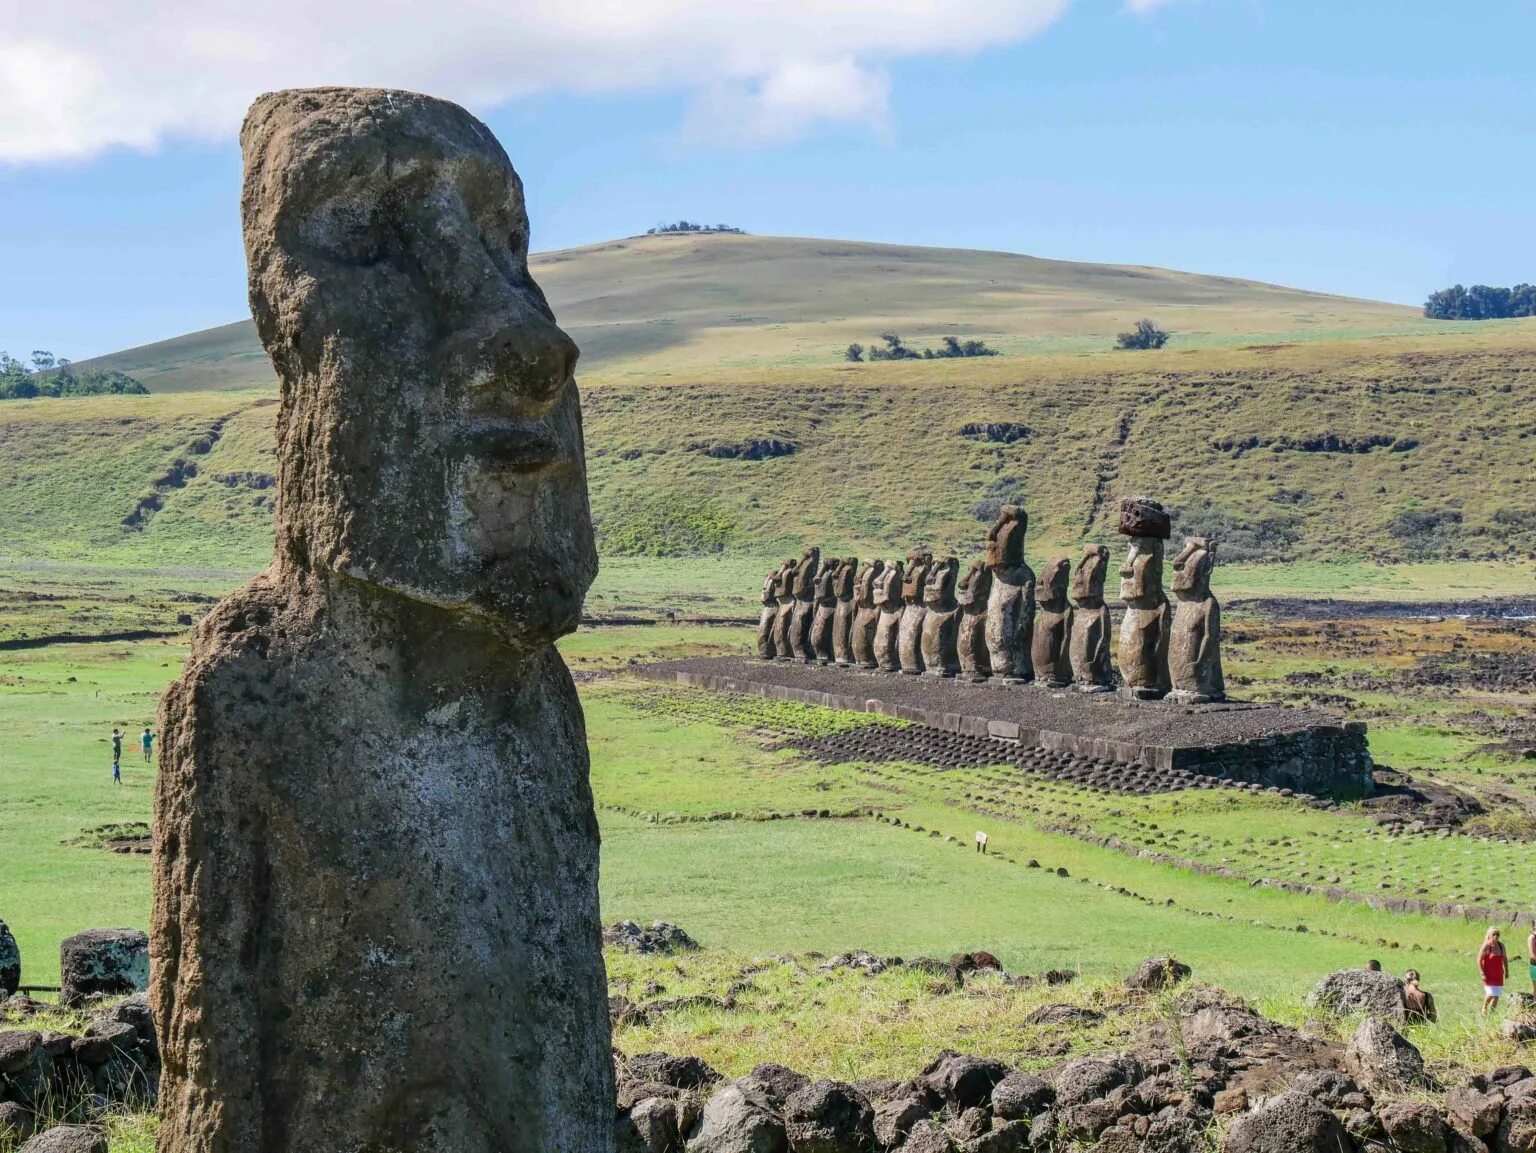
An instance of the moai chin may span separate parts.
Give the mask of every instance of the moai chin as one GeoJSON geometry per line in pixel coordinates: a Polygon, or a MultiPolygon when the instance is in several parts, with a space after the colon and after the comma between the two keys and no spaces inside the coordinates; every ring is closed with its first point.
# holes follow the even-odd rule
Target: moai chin
{"type": "Polygon", "coordinates": [[[1071,562],[1068,557],[1060,556],[1050,561],[1043,569],[1036,587],[1036,612],[1032,643],[1032,661],[1037,685],[1053,688],[1065,687],[1071,684],[1070,643],[1073,613],[1068,597],[1068,590],[1071,574],[1071,562]]]}
{"type": "Polygon", "coordinates": [[[820,559],[820,550],[816,546],[805,550],[794,574],[793,585],[794,598],[790,628],[790,648],[793,659],[806,663],[814,663],[816,657],[811,638],[811,632],[816,606],[816,590],[820,559]]]}
{"type": "Polygon", "coordinates": [[[903,596],[905,578],[903,562],[898,560],[885,568],[875,585],[875,600],[879,615],[873,642],[874,656],[878,670],[887,673],[899,673],[901,669],[900,644],[900,629],[905,607],[903,596]]]}
{"type": "Polygon", "coordinates": [[[877,590],[886,571],[884,561],[877,558],[866,562],[858,572],[855,584],[855,611],[851,628],[850,643],[852,663],[861,668],[874,669],[879,667],[875,644],[876,632],[880,618],[880,608],[877,602],[877,590]]]}
{"type": "Polygon", "coordinates": [[[924,675],[944,678],[956,676],[960,670],[958,655],[958,635],[960,612],[956,596],[958,561],[955,556],[946,556],[934,562],[929,571],[924,587],[924,615],[921,633],[921,647],[924,675]]]}
{"type": "Polygon", "coordinates": [[[928,574],[933,562],[932,554],[922,550],[909,551],[902,587],[903,607],[898,640],[901,673],[918,676],[923,670],[921,642],[923,617],[927,614],[924,599],[928,574]]]}
{"type": "Polygon", "coordinates": [[[1112,692],[1114,676],[1111,654],[1111,617],[1104,596],[1104,586],[1109,564],[1109,549],[1102,544],[1090,544],[1085,547],[1074,573],[1071,593],[1073,608],[1070,648],[1070,660],[1075,691],[1087,693],[1112,692]]]}
{"type": "Polygon", "coordinates": [[[275,556],[266,571],[222,601],[198,626],[184,671],[161,699],[154,829],[151,1012],[165,1063],[159,1095],[159,1153],[311,1153],[316,1150],[454,1150],[458,1153],[579,1153],[612,1148],[614,1095],[598,900],[598,842],[581,705],[554,641],[575,629],[597,565],[589,516],[574,344],[557,325],[528,268],[528,223],[519,179],[490,130],[454,104],[402,91],[333,88],[271,93],[254,102],[240,134],[245,166],[242,214],[254,324],[281,380],[275,556]]]}
{"type": "Polygon", "coordinates": [[[765,579],[762,591],[760,618],[756,636],[757,653],[760,659],[773,660],[777,653],[777,627],[779,614],[780,592],[786,571],[794,568],[794,560],[787,560],[778,568],[770,572],[765,579]]]}
{"type": "Polygon", "coordinates": [[[857,609],[855,600],[858,563],[857,557],[848,557],[843,560],[838,570],[834,591],[836,602],[833,626],[832,647],[834,662],[841,667],[851,667],[854,663],[852,648],[852,632],[857,609]]]}
{"type": "Polygon", "coordinates": [[[986,638],[987,613],[991,582],[991,574],[984,560],[976,560],[958,584],[957,599],[961,613],[958,627],[957,652],[961,677],[975,683],[983,682],[992,674],[986,638]]]}
{"type": "Polygon", "coordinates": [[[821,568],[815,583],[814,610],[811,628],[811,646],[817,662],[823,665],[831,665],[833,658],[833,630],[837,606],[836,585],[842,562],[835,558],[821,568]]]}
{"type": "Polygon", "coordinates": [[[799,562],[792,558],[786,560],[780,571],[780,578],[775,590],[777,610],[774,626],[775,659],[786,662],[795,660],[792,643],[795,599],[794,585],[799,562]]]}
{"type": "Polygon", "coordinates": [[[1118,659],[1123,695],[1136,701],[1161,699],[1169,690],[1168,654],[1172,611],[1163,589],[1164,543],[1170,532],[1170,518],[1161,504],[1148,498],[1129,498],[1123,505],[1120,530],[1130,537],[1128,557],[1121,570],[1120,595],[1127,605],[1119,636],[1118,659]]]}
{"type": "Polygon", "coordinates": [[[986,554],[991,581],[987,613],[986,636],[992,675],[1006,684],[1020,684],[1033,680],[1032,643],[1035,606],[1034,597],[1035,575],[1024,560],[1023,550],[1028,518],[1023,509],[1010,505],[1003,507],[997,521],[988,532],[986,554]]]}
{"type": "Polygon", "coordinates": [[[1169,698],[1187,703],[1205,703],[1225,700],[1225,690],[1220,651],[1221,631],[1220,607],[1210,590],[1210,576],[1215,563],[1216,543],[1205,537],[1188,537],[1173,565],[1175,572],[1172,583],[1175,601],[1169,652],[1169,667],[1172,689],[1169,698]]]}

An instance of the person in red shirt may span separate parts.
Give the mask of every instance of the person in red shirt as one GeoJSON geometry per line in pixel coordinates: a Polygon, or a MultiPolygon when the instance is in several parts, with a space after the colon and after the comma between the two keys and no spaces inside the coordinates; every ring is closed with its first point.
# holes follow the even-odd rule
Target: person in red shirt
{"type": "Polygon", "coordinates": [[[1484,986],[1484,1000],[1482,1012],[1485,1017],[1498,1005],[1507,973],[1507,956],[1500,938],[1500,930],[1496,927],[1489,927],[1480,950],[1478,960],[1484,986]]]}

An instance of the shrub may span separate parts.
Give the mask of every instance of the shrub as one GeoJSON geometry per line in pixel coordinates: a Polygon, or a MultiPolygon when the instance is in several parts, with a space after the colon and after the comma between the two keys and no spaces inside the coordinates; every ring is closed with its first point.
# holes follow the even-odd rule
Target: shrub
{"type": "Polygon", "coordinates": [[[1136,322],[1136,327],[1132,331],[1119,333],[1115,344],[1118,349],[1136,350],[1159,349],[1165,346],[1169,338],[1168,332],[1149,319],[1143,319],[1136,322]]]}
{"type": "Polygon", "coordinates": [[[1427,299],[1424,309],[1425,318],[1455,320],[1481,320],[1536,316],[1536,285],[1520,284],[1512,288],[1477,285],[1467,288],[1459,284],[1433,293],[1427,299]]]}
{"type": "Polygon", "coordinates": [[[1253,518],[1235,516],[1206,499],[1191,502],[1173,511],[1173,548],[1179,547],[1182,536],[1198,535],[1211,537],[1218,542],[1218,559],[1223,562],[1269,561],[1289,559],[1301,535],[1302,518],[1290,513],[1279,513],[1253,518]]]}

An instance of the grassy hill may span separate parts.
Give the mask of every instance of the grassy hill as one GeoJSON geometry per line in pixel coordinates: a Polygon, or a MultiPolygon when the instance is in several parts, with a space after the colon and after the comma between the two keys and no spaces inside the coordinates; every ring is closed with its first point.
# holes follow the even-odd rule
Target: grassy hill
{"type": "MultiPolygon", "coordinates": [[[[1151,315],[1176,334],[1179,348],[1442,330],[1452,325],[1423,320],[1414,308],[1289,289],[1250,281],[1143,267],[1075,263],[1004,253],[807,239],[722,235],[644,236],[534,256],[531,265],[563,325],[583,347],[583,371],[654,377],[718,368],[835,363],[850,342],[871,343],[893,328],[919,349],[948,335],[982,339],[1009,354],[1101,351],[1138,318],[1151,315]]],[[[82,362],[79,367],[116,369],[136,376],[155,392],[267,387],[273,374],[246,320],[82,362]]]]}

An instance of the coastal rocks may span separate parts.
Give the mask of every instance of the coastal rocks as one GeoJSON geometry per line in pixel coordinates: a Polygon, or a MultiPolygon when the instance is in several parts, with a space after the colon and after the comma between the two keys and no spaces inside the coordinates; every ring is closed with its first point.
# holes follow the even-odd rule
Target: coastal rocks
{"type": "Polygon", "coordinates": [[[60,1003],[67,1007],[76,1007],[97,996],[117,996],[139,992],[148,988],[150,976],[149,937],[141,931],[124,929],[92,929],[65,939],[60,945],[60,1003]]]}
{"type": "Polygon", "coordinates": [[[574,629],[597,565],[587,499],[574,343],[559,329],[527,268],[528,223],[519,179],[489,130],[458,106],[409,92],[330,88],[270,93],[255,102],[240,135],[246,168],[242,209],[253,317],[280,379],[276,552],[269,569],[215,607],[199,624],[184,672],[162,698],[155,816],[152,1007],[164,1056],[159,1153],[287,1153],[323,1149],[451,1149],[458,1153],[584,1153],[612,1145],[615,1108],[597,892],[598,842],[581,705],[554,642],[574,629]]]}

